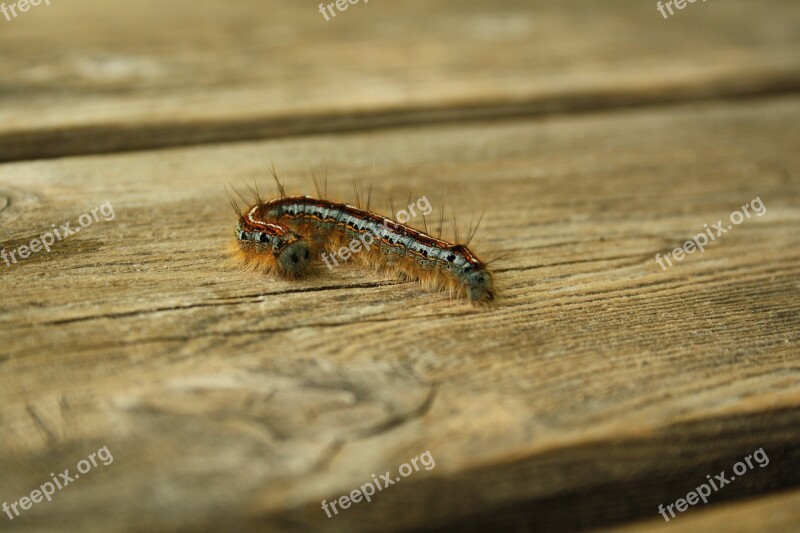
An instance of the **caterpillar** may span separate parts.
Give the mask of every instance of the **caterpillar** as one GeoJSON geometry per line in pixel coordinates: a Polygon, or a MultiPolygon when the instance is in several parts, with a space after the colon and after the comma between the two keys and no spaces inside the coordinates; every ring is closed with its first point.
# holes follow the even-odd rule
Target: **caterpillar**
{"type": "Polygon", "coordinates": [[[419,281],[427,290],[444,290],[477,304],[489,303],[496,299],[492,274],[480,259],[464,244],[452,243],[387,218],[362,208],[311,196],[288,196],[277,178],[279,198],[263,202],[255,190],[256,203],[242,212],[231,198],[231,203],[239,216],[232,250],[234,259],[245,267],[289,278],[303,277],[312,271],[316,254],[325,252],[335,255],[335,251],[360,239],[366,249],[352,255],[362,266],[402,279],[419,281]]]}

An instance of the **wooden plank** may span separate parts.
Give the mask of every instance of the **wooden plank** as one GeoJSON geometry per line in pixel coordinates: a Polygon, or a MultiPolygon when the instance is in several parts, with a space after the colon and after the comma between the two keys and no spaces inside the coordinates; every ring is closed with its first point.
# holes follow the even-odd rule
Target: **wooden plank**
{"type": "Polygon", "coordinates": [[[795,30],[800,22],[800,7],[795,0],[769,0],[756,6],[745,0],[733,0],[693,6],[665,21],[652,2],[578,0],[567,10],[558,2],[540,0],[375,2],[355,5],[327,23],[314,4],[273,0],[242,0],[235,3],[199,0],[73,0],[33,9],[10,22],[0,21],[0,161],[159,147],[482,118],[516,117],[567,110],[584,110],[717,97],[736,97],[795,91],[800,87],[800,38],[795,30]]]}
{"type": "Polygon", "coordinates": [[[20,529],[214,528],[347,530],[512,527],[574,529],[658,516],[656,510],[760,447],[772,462],[740,478],[709,505],[799,484],[800,372],[798,367],[800,191],[798,187],[800,98],[784,97],[745,103],[696,104],[658,109],[334,135],[1,165],[0,172],[2,247],[12,250],[52,228],[110,201],[116,218],[101,219],[53,247],[0,271],[0,500],[12,502],[105,445],[115,459],[14,521],[20,529]],[[369,274],[343,269],[298,282],[279,281],[228,267],[224,251],[235,222],[222,189],[227,182],[266,180],[268,161],[274,161],[292,193],[311,192],[305,165],[328,162],[332,196],[346,195],[353,176],[374,175],[378,205],[424,194],[435,203],[444,189],[461,222],[486,208],[477,251],[510,254],[495,270],[501,298],[494,309],[482,310],[369,274]],[[320,506],[427,451],[437,464],[328,519],[320,506]],[[654,260],[758,196],[766,209],[664,272],[654,260]]]}

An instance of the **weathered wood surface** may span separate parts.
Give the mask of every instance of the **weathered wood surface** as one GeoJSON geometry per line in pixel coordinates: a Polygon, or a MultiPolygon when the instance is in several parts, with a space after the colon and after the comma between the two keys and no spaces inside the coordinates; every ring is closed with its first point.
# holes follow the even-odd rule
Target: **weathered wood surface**
{"type": "Polygon", "coordinates": [[[116,215],[13,265],[0,261],[0,503],[17,500],[105,445],[114,457],[12,522],[0,511],[0,529],[13,531],[264,530],[579,530],[593,528],[772,531],[796,529],[800,454],[800,153],[800,4],[793,0],[698,2],[665,22],[652,2],[454,1],[356,4],[327,24],[312,3],[242,0],[237,2],[73,0],[34,9],[9,24],[0,18],[0,162],[0,250],[11,250],[110,201],[116,215]],[[307,168],[328,165],[331,196],[349,200],[353,177],[374,181],[378,206],[424,195],[437,205],[446,188],[449,208],[462,222],[486,210],[476,249],[485,256],[506,255],[495,269],[501,300],[482,311],[403,283],[344,268],[293,283],[232,269],[224,252],[235,222],[223,188],[255,180],[270,191],[267,165],[274,161],[292,193],[312,192],[307,168]],[[666,525],[658,511],[760,447],[769,455],[769,466],[756,468],[666,525]],[[328,519],[320,506],[427,451],[437,464],[328,519]],[[664,272],[654,260],[758,196],[767,208],[664,272]]]}
{"type": "Polygon", "coordinates": [[[7,205],[1,212],[4,248],[14,247],[109,200],[116,219],[98,222],[46,252],[2,270],[0,408],[0,495],[8,501],[19,497],[105,444],[115,459],[12,523],[19,531],[59,527],[104,531],[133,527],[361,530],[512,526],[551,529],[609,525],[632,519],[661,520],[656,510],[762,446],[772,461],[717,493],[713,504],[798,485],[800,418],[798,343],[800,300],[800,192],[798,156],[800,98],[782,97],[749,102],[709,103],[538,120],[461,124],[8,164],[0,166],[0,189],[7,205]],[[486,208],[478,250],[509,253],[496,270],[503,297],[495,308],[485,311],[346,268],[302,282],[281,282],[228,267],[224,252],[234,221],[222,188],[229,181],[265,179],[267,161],[275,161],[291,192],[310,191],[305,165],[328,162],[331,195],[347,195],[351,175],[367,176],[373,166],[377,202],[405,199],[409,190],[434,200],[447,188],[450,204],[462,220],[486,208]],[[329,520],[319,506],[428,450],[437,463],[329,520]],[[758,196],[768,209],[665,272],[653,260],[758,196]]]}
{"type": "Polygon", "coordinates": [[[492,117],[515,117],[570,110],[619,107],[725,96],[739,97],[799,90],[800,5],[794,0],[731,0],[693,5],[664,21],[653,2],[573,0],[566,4],[549,0],[496,0],[480,2],[413,0],[359,3],[327,23],[312,2],[249,0],[222,2],[207,0],[71,0],[33,9],[9,23],[0,17],[0,161],[236,140],[492,117]]]}

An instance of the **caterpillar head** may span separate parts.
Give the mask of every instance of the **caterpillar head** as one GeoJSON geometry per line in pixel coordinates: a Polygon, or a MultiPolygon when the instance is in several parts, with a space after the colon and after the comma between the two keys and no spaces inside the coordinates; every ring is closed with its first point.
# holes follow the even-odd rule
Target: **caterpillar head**
{"type": "Polygon", "coordinates": [[[308,273],[311,268],[311,254],[308,242],[300,235],[280,224],[267,224],[256,226],[247,225],[240,222],[236,229],[236,237],[240,248],[249,253],[249,262],[266,267],[265,270],[274,270],[280,275],[287,277],[300,277],[308,273]]]}
{"type": "Polygon", "coordinates": [[[276,256],[280,271],[286,275],[295,277],[306,274],[310,267],[310,259],[311,255],[308,244],[302,237],[298,236],[299,240],[288,243],[278,250],[273,250],[273,254],[277,254],[276,256]]]}
{"type": "Polygon", "coordinates": [[[492,276],[484,264],[480,261],[463,245],[457,245],[449,249],[452,254],[447,257],[452,264],[469,300],[475,303],[488,303],[494,300],[495,295],[492,276]]]}
{"type": "Polygon", "coordinates": [[[464,283],[467,295],[472,302],[479,303],[488,303],[494,300],[495,294],[493,286],[493,280],[490,272],[482,265],[479,267],[474,267],[470,272],[465,274],[464,283]]]}

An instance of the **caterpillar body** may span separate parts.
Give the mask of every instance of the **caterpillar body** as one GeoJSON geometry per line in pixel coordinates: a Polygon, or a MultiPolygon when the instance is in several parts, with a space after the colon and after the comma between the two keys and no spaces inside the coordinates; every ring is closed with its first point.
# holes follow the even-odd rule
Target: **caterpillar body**
{"type": "Polygon", "coordinates": [[[364,244],[364,250],[352,256],[361,265],[403,279],[419,281],[428,290],[445,290],[476,303],[488,303],[494,300],[495,294],[492,275],[485,264],[463,244],[451,243],[359,207],[308,196],[285,196],[280,185],[281,197],[270,201],[258,201],[245,212],[236,211],[239,215],[234,248],[234,258],[247,267],[291,278],[301,277],[312,271],[317,253],[332,253],[358,239],[364,244]]]}

